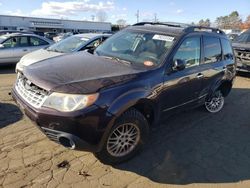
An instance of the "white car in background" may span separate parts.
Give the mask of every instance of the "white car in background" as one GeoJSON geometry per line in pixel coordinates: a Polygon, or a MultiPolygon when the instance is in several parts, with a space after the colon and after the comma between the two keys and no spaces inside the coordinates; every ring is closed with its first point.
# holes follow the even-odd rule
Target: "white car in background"
{"type": "Polygon", "coordinates": [[[30,53],[26,55],[17,63],[16,68],[16,72],[22,72],[25,66],[28,66],[34,63],[37,63],[46,59],[52,58],[54,57],[61,56],[67,53],[72,53],[80,51],[87,51],[91,53],[104,41],[109,37],[112,35],[110,34],[98,34],[89,33],[85,34],[82,34],[74,35],[58,42],[54,44],[49,47],[30,53]]]}
{"type": "Polygon", "coordinates": [[[39,49],[47,47],[54,43],[54,42],[50,40],[40,36],[33,34],[13,33],[12,34],[8,34],[0,36],[0,64],[3,64],[16,63],[25,55],[33,51],[39,50],[39,49]]]}
{"type": "Polygon", "coordinates": [[[73,33],[70,32],[66,33],[61,33],[57,35],[59,36],[53,37],[53,41],[58,42],[69,37],[73,35],[73,33]]]}

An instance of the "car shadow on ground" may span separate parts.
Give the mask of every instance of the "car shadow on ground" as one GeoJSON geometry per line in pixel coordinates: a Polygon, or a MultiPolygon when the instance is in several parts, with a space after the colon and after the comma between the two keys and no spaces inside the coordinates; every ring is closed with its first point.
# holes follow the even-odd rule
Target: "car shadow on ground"
{"type": "Polygon", "coordinates": [[[114,166],[115,168],[136,173],[158,183],[171,184],[176,184],[181,185],[195,183],[227,183],[250,179],[250,117],[249,113],[250,107],[250,89],[233,89],[230,95],[226,100],[225,108],[219,114],[210,114],[201,108],[178,114],[166,119],[152,132],[149,140],[143,151],[133,159],[123,164],[114,166]]]}
{"type": "Polygon", "coordinates": [[[237,72],[237,76],[246,77],[250,78],[250,72],[237,72]]]}
{"type": "Polygon", "coordinates": [[[0,101],[0,129],[12,124],[22,119],[23,115],[23,114],[17,106],[13,104],[7,103],[1,103],[0,101]]]}
{"type": "Polygon", "coordinates": [[[0,74],[10,74],[15,73],[15,66],[17,65],[13,64],[1,64],[0,67],[0,74]]]}

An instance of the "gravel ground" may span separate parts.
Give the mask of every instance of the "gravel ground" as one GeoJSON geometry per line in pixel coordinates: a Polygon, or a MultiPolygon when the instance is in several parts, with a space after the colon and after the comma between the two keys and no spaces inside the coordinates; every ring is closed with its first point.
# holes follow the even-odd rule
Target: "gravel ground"
{"type": "Polygon", "coordinates": [[[170,117],[162,122],[156,129],[152,131],[150,139],[145,149],[137,156],[133,159],[121,165],[115,166],[108,166],[101,163],[95,158],[93,154],[87,152],[73,151],[64,148],[48,140],[17,107],[9,95],[10,90],[15,80],[14,66],[0,66],[0,187],[89,187],[128,187],[132,188],[137,187],[194,187],[198,188],[209,187],[250,187],[250,76],[245,74],[237,77],[234,87],[230,95],[227,99],[223,111],[217,114],[210,114],[200,109],[197,109],[170,117]]]}

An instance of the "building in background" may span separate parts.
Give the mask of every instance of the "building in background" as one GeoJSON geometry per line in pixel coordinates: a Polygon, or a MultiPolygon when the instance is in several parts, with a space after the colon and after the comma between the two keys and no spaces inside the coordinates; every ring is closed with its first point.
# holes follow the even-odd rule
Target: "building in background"
{"type": "Polygon", "coordinates": [[[81,21],[77,20],[55,19],[42,18],[30,17],[16,16],[4,15],[0,15],[0,30],[29,30],[33,31],[52,32],[78,32],[82,33],[93,32],[110,32],[111,30],[111,23],[105,22],[101,22],[81,21]]]}

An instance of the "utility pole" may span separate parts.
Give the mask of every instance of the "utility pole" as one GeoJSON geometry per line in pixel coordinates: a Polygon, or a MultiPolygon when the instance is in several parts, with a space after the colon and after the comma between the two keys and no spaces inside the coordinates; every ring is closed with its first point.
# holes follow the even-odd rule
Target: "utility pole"
{"type": "Polygon", "coordinates": [[[154,22],[158,22],[157,15],[157,13],[155,13],[154,16],[154,22]]]}
{"type": "Polygon", "coordinates": [[[138,9],[136,14],[137,15],[135,15],[137,19],[137,23],[139,23],[139,18],[140,16],[139,11],[138,9]]]}

